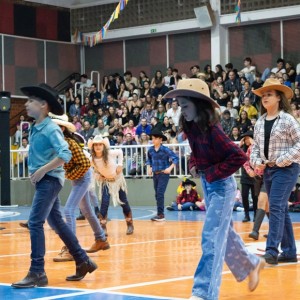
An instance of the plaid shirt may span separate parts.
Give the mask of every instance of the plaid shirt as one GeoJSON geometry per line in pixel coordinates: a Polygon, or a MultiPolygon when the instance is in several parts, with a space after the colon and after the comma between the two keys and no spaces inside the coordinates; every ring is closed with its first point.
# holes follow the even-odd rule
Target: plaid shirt
{"type": "MultiPolygon", "coordinates": [[[[283,111],[281,111],[278,116],[273,125],[270,137],[269,145],[268,160],[272,162],[276,162],[276,166],[283,167],[288,166],[294,163],[300,163],[300,125],[295,118],[291,115],[283,111]]],[[[265,139],[265,125],[266,113],[259,118],[259,119],[255,125],[254,132],[254,141],[255,141],[250,158],[251,165],[258,165],[262,163],[267,160],[264,153],[265,139]]]]}
{"type": "Polygon", "coordinates": [[[74,180],[78,179],[84,176],[85,173],[87,172],[91,165],[90,166],[90,161],[86,156],[83,151],[83,150],[74,140],[69,138],[65,138],[65,139],[69,145],[69,149],[72,153],[72,157],[68,164],[64,164],[65,174],[66,179],[74,180]]]}
{"type": "Polygon", "coordinates": [[[219,124],[217,125],[211,126],[210,131],[205,135],[201,134],[201,133],[194,122],[187,135],[192,152],[189,166],[191,168],[195,166],[197,170],[203,172],[207,181],[211,183],[218,180],[226,178],[235,173],[246,162],[247,158],[246,154],[234,143],[227,137],[219,124]]]}
{"type": "Polygon", "coordinates": [[[172,163],[176,165],[179,161],[178,157],[173,151],[166,147],[162,145],[161,145],[157,152],[154,147],[155,146],[151,146],[148,151],[147,156],[148,154],[148,159],[146,163],[146,164],[151,166],[152,168],[152,172],[155,172],[164,170],[170,166],[170,158],[172,161],[172,163]]]}

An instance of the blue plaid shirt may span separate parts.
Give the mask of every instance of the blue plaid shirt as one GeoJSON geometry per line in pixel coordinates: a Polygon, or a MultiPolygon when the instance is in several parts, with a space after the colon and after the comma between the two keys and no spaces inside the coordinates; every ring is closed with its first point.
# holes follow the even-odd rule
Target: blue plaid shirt
{"type": "Polygon", "coordinates": [[[165,146],[161,145],[157,152],[154,147],[155,146],[151,146],[148,151],[148,154],[147,152],[148,158],[146,164],[151,166],[152,168],[152,172],[156,172],[161,171],[167,169],[170,165],[170,160],[171,160],[173,164],[178,164],[179,160],[178,156],[171,150],[165,146]]]}

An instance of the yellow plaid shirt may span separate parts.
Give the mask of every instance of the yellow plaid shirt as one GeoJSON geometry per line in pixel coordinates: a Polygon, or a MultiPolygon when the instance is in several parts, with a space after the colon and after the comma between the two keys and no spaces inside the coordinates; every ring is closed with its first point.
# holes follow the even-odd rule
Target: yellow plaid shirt
{"type": "Polygon", "coordinates": [[[72,157],[68,164],[64,164],[65,173],[65,177],[70,180],[75,180],[80,178],[83,177],[86,172],[87,172],[91,165],[89,160],[84,153],[82,148],[72,139],[68,138],[65,138],[69,145],[69,148],[72,154],[72,157]]]}

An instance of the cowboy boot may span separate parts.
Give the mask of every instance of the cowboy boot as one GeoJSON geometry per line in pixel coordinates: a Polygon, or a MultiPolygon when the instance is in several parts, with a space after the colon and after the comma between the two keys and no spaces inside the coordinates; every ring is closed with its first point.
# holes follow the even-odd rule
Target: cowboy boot
{"type": "Polygon", "coordinates": [[[124,214],[127,226],[127,229],[126,234],[129,235],[133,234],[134,229],[132,216],[132,212],[131,211],[127,214],[124,214]]]}
{"type": "Polygon", "coordinates": [[[107,220],[107,216],[105,217],[102,216],[100,212],[99,214],[99,218],[100,224],[105,233],[105,236],[108,236],[107,231],[107,226],[106,228],[107,220]]]}
{"type": "Polygon", "coordinates": [[[265,210],[261,209],[259,209],[256,211],[256,215],[254,225],[252,231],[249,235],[249,237],[254,239],[257,240],[258,240],[259,234],[259,230],[260,228],[265,215],[265,210]]]}

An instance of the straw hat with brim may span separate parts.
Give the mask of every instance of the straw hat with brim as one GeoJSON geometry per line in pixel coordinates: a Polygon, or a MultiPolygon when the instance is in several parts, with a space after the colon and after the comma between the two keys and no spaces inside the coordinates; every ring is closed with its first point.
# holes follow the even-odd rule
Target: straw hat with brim
{"type": "Polygon", "coordinates": [[[253,131],[249,130],[251,131],[248,131],[242,134],[241,137],[242,138],[246,137],[250,137],[253,138],[253,131]]]}
{"type": "Polygon", "coordinates": [[[48,103],[50,111],[51,112],[57,115],[63,115],[64,111],[60,103],[58,102],[59,96],[58,92],[54,89],[48,85],[44,83],[42,83],[36,86],[29,86],[21,87],[20,89],[23,93],[24,94],[29,97],[34,96],[46,101],[48,103]]]}
{"type": "Polygon", "coordinates": [[[52,119],[53,122],[60,126],[63,126],[68,129],[72,133],[76,131],[76,128],[74,124],[68,121],[68,116],[64,114],[62,115],[56,115],[50,112],[49,112],[48,116],[52,119]]]}
{"type": "Polygon", "coordinates": [[[202,100],[210,102],[213,107],[216,108],[220,108],[220,107],[210,96],[210,91],[208,86],[203,80],[196,78],[189,78],[191,79],[180,80],[178,83],[177,88],[166,93],[163,97],[164,98],[188,97],[192,97],[197,98],[200,100],[202,100]]]}
{"type": "Polygon", "coordinates": [[[153,137],[151,136],[162,138],[163,141],[166,141],[167,139],[167,137],[159,130],[155,129],[151,131],[150,134],[151,139],[153,137]]]}
{"type": "Polygon", "coordinates": [[[107,148],[111,147],[110,146],[110,144],[108,138],[104,137],[104,138],[100,135],[96,135],[93,139],[89,139],[88,144],[88,148],[92,150],[93,144],[102,144],[107,148]]]}
{"type": "Polygon", "coordinates": [[[258,89],[251,91],[255,94],[260,97],[262,97],[263,93],[268,92],[266,91],[274,90],[279,91],[283,93],[287,99],[292,99],[293,97],[293,90],[290,88],[282,84],[281,84],[279,80],[274,78],[268,78],[264,83],[262,87],[258,89]]]}
{"type": "Polygon", "coordinates": [[[185,187],[187,185],[191,185],[193,187],[197,186],[195,185],[197,184],[193,181],[189,179],[184,180],[186,181],[182,181],[182,187],[185,187]]]}

